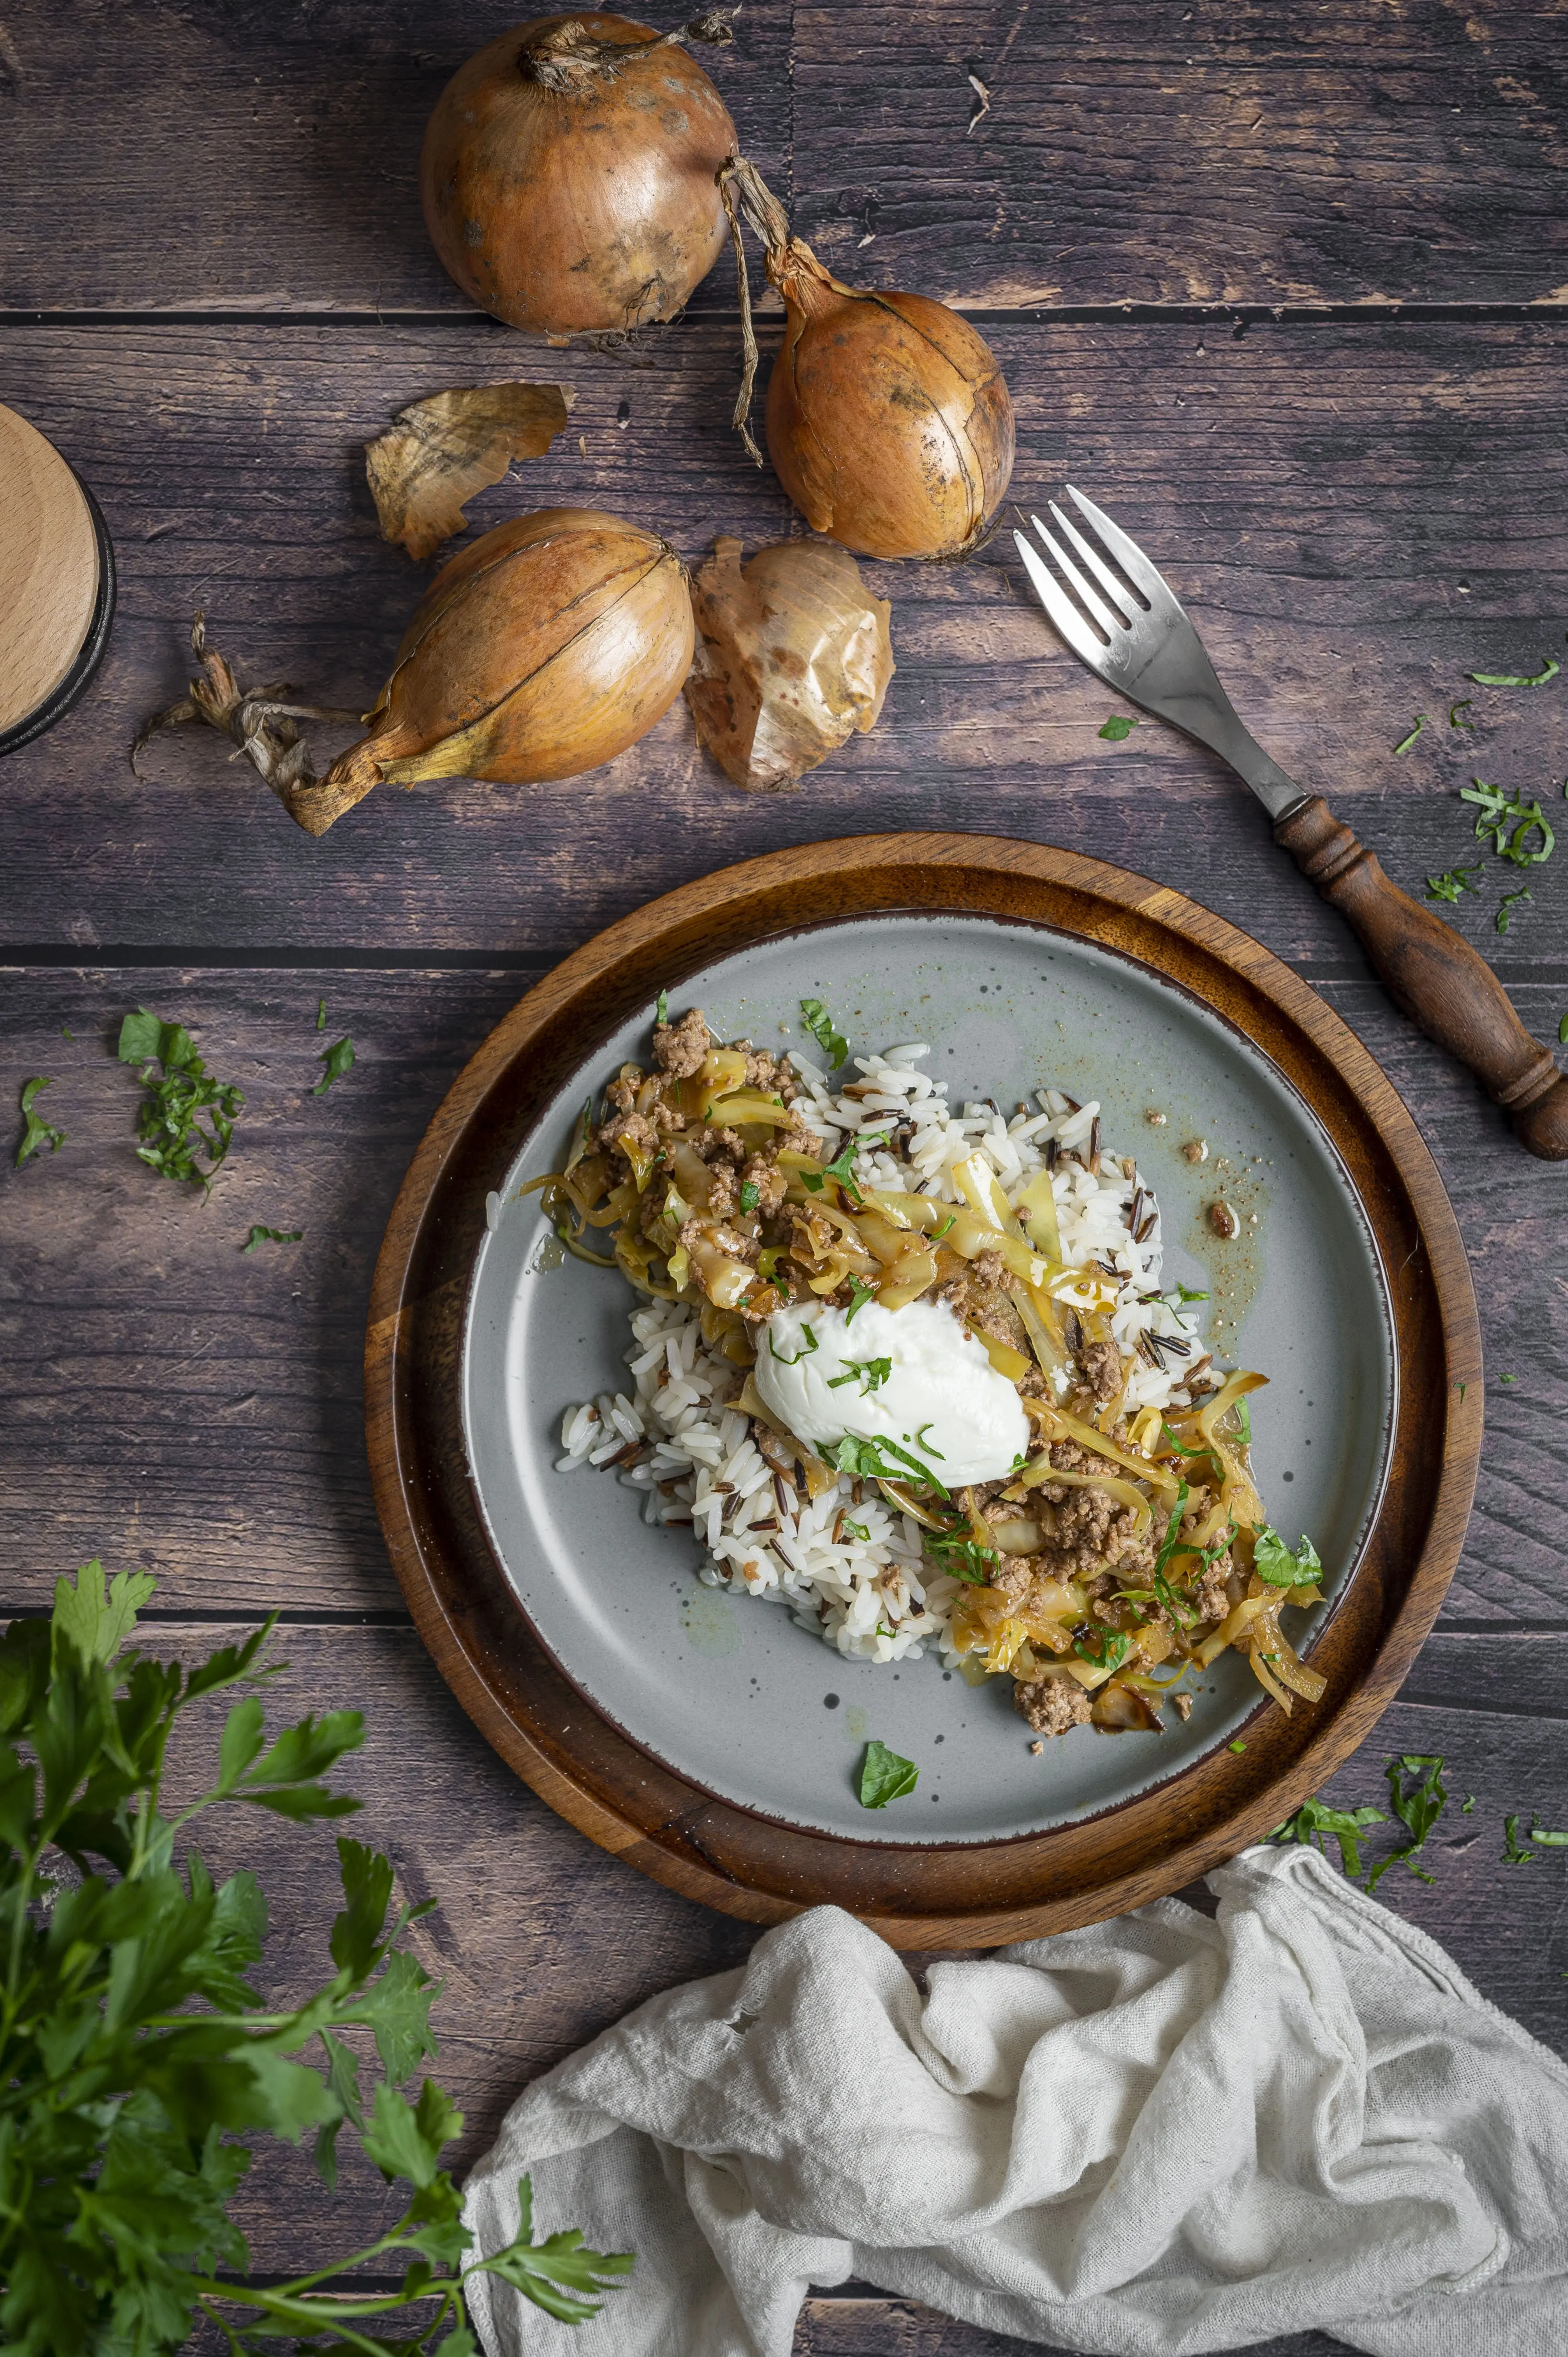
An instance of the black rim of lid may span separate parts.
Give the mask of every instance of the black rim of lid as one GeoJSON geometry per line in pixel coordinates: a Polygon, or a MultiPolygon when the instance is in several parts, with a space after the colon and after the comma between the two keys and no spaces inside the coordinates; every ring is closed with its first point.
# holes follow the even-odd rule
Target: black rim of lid
{"type": "Polygon", "coordinates": [[[91,490],[71,469],[88,505],[96,542],[98,560],[98,589],[87,632],[71,668],[43,703],[8,729],[0,732],[0,759],[22,748],[61,720],[84,694],[100,668],[109,640],[116,604],[116,576],[113,546],[103,518],[91,490]]]}

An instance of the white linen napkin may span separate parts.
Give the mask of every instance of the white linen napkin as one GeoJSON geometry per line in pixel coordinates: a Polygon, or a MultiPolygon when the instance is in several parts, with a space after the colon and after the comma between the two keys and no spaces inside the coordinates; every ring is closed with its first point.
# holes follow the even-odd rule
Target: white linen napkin
{"type": "Polygon", "coordinates": [[[931,1962],[925,1997],[897,1954],[844,1912],[821,1908],[764,1935],[746,1967],[658,1996],[525,2091],[467,2184],[465,2215],[485,2252],[516,2232],[518,2178],[532,2173],[536,2233],[577,2224],[597,2248],[637,2252],[636,2272],[591,2323],[561,2327],[489,2276],[474,2279],[474,2320],[491,2357],[788,2357],[806,2289],[859,2278],[993,2331],[1115,2357],[1187,2357],[1316,2327],[1376,2357],[1562,2357],[1568,2347],[1568,2068],[1477,1993],[1437,1944],[1351,1886],[1314,1850],[1255,1848],[1216,1875],[1217,1922],[1176,1900],[974,1962],[931,1962]]]}

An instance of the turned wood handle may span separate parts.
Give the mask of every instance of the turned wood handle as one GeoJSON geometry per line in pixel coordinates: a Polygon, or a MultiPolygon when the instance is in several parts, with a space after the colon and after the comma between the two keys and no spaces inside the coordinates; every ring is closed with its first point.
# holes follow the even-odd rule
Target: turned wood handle
{"type": "Polygon", "coordinates": [[[1568,1082],[1550,1051],[1527,1032],[1498,979],[1473,947],[1433,911],[1413,900],[1389,879],[1380,863],[1334,815],[1322,797],[1315,797],[1277,823],[1273,832],[1322,896],[1346,916],[1394,1000],[1425,1033],[1474,1072],[1493,1099],[1508,1112],[1516,1133],[1530,1152],[1544,1159],[1568,1159],[1568,1082]]]}

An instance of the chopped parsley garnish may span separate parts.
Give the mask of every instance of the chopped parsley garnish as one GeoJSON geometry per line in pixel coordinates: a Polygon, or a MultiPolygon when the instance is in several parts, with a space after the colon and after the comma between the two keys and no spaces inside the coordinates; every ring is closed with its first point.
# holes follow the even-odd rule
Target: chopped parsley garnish
{"type": "Polygon", "coordinates": [[[998,1560],[997,1550],[983,1545],[971,1538],[926,1534],[924,1537],[924,1549],[938,1560],[944,1571],[970,1584],[988,1586],[991,1575],[988,1567],[998,1560]]]}
{"type": "MultiPolygon", "coordinates": [[[[912,1439],[913,1445],[925,1450],[927,1454],[943,1462],[943,1454],[925,1438],[930,1428],[930,1420],[927,1420],[913,1436],[904,1435],[905,1439],[912,1439]]],[[[1025,1459],[1021,1456],[1015,1460],[1015,1465],[1024,1463],[1025,1459]]]]}
{"type": "Polygon", "coordinates": [[[1457,715],[1472,706],[1473,699],[1465,698],[1457,701],[1451,705],[1448,716],[1448,723],[1451,727],[1474,730],[1476,724],[1467,720],[1458,719],[1457,715]]]}
{"type": "Polygon", "coordinates": [[[827,1388],[838,1388],[860,1379],[861,1396],[866,1396],[876,1391],[890,1377],[893,1363],[890,1357],[881,1357],[861,1362],[840,1360],[846,1372],[836,1378],[829,1379],[827,1388]]]}
{"type": "Polygon", "coordinates": [[[1097,732],[1100,738],[1112,742],[1123,742],[1139,724],[1136,719],[1128,716],[1119,714],[1111,716],[1097,732]]]}
{"type": "Polygon", "coordinates": [[[71,1044],[75,1044],[74,1035],[66,1025],[60,1025],[60,1036],[71,1044]]]}
{"type": "Polygon", "coordinates": [[[668,993],[666,989],[660,988],[657,997],[655,1010],[655,1022],[662,1027],[669,1024],[668,993]]]}
{"type": "Polygon", "coordinates": [[[67,1132],[50,1124],[34,1110],[35,1100],[42,1090],[54,1084],[50,1076],[38,1075],[28,1079],[21,1086],[19,1108],[25,1121],[25,1130],[15,1157],[16,1167],[20,1167],[47,1145],[53,1153],[66,1139],[67,1132]]]}
{"type": "Polygon", "coordinates": [[[867,1525],[845,1518],[842,1523],[841,1528],[843,1534],[862,1543],[869,1543],[871,1534],[867,1525]]]}
{"type": "Polygon", "coordinates": [[[1568,1831],[1559,1831],[1540,1827],[1532,1814],[1530,1839],[1542,1846],[1568,1847],[1568,1831]]]}
{"type": "MultiPolygon", "coordinates": [[[[933,1243],[940,1242],[952,1228],[956,1223],[957,1213],[953,1212],[949,1217],[942,1227],[932,1233],[931,1240],[933,1243]]],[[[1568,1023],[1568,1017],[1564,1017],[1565,1023],[1568,1023]]]]}
{"type": "Polygon", "coordinates": [[[1529,888],[1518,888],[1503,894],[1495,921],[1495,929],[1498,934],[1506,935],[1509,930],[1512,909],[1518,903],[1530,901],[1533,899],[1529,888]]]}
{"type": "Polygon", "coordinates": [[[847,1141],[836,1157],[819,1171],[800,1170],[801,1182],[811,1193],[821,1192],[827,1179],[834,1179],[858,1209],[863,1202],[854,1177],[854,1165],[860,1152],[886,1142],[888,1132],[872,1134],[857,1133],[847,1141]]]}
{"type": "Polygon", "coordinates": [[[869,1440],[847,1435],[836,1444],[822,1450],[828,1461],[853,1479],[905,1480],[910,1471],[945,1500],[950,1494],[933,1471],[920,1460],[886,1438],[869,1440]]]}
{"type": "Polygon", "coordinates": [[[1178,1281],[1172,1291],[1163,1297],[1166,1306],[1174,1310],[1180,1307],[1196,1302],[1206,1301],[1211,1298],[1209,1292],[1190,1289],[1178,1281]]]}
{"type": "Polygon", "coordinates": [[[1481,888],[1468,879],[1480,872],[1482,864],[1478,861],[1454,868],[1438,875],[1429,875],[1426,879],[1426,898],[1456,904],[1464,891],[1479,895],[1481,888]]]}
{"type": "Polygon", "coordinates": [[[235,1120],[245,1101],[240,1087],[213,1081],[185,1028],[142,1008],[124,1018],[118,1042],[119,1060],[143,1066],[137,1077],[147,1094],[137,1112],[138,1157],[159,1175],[209,1189],[211,1175],[229,1151],[235,1120]],[[197,1155],[204,1155],[212,1169],[204,1173],[197,1168],[197,1155]],[[209,1114],[211,1126],[204,1128],[199,1115],[209,1114]],[[161,1076],[155,1077],[155,1066],[162,1066],[161,1076]]]}
{"type": "Polygon", "coordinates": [[[1388,1822],[1384,1813],[1369,1805],[1348,1811],[1337,1809],[1314,1796],[1310,1796],[1291,1817],[1272,1830],[1268,1839],[1307,1844],[1316,1839],[1319,1847],[1324,1849],[1324,1835],[1332,1835],[1337,1841],[1343,1870],[1349,1878],[1360,1878],[1359,1842],[1369,1825],[1388,1822]]]}
{"type": "Polygon", "coordinates": [[[1178,1548],[1180,1525],[1189,1497],[1188,1484],[1183,1480],[1158,1550],[1152,1577],[1155,1592],[1160,1603],[1179,1626],[1189,1628],[1196,1626],[1200,1616],[1190,1605],[1178,1598],[1169,1582],[1166,1566],[1178,1548]]]}
{"type": "Polygon", "coordinates": [[[1267,1586],[1283,1587],[1312,1584],[1322,1573],[1322,1565],[1310,1540],[1303,1535],[1298,1551],[1293,1554],[1272,1526],[1265,1525],[1256,1533],[1253,1566],[1258,1576],[1267,1586]]]}
{"type": "Polygon", "coordinates": [[[1208,1456],[1210,1452],[1202,1446],[1189,1447],[1180,1441],[1168,1424],[1162,1423],[1162,1434],[1168,1446],[1177,1454],[1186,1459],[1208,1456]]]}
{"type": "Polygon", "coordinates": [[[355,1063],[355,1051],[351,1039],[345,1037],[326,1050],[319,1060],[324,1065],[323,1076],[314,1086],[311,1092],[318,1096],[324,1094],[333,1082],[346,1074],[355,1063]]]}
{"type": "Polygon", "coordinates": [[[1114,1671],[1126,1659],[1132,1641],[1126,1632],[1107,1629],[1099,1632],[1094,1641],[1076,1637],[1073,1641],[1074,1652],[1092,1665],[1114,1671]]]}
{"type": "Polygon", "coordinates": [[[742,1212],[748,1212],[756,1210],[760,1199],[760,1189],[757,1182],[746,1181],[742,1184],[739,1195],[739,1203],[742,1212]]]}
{"type": "Polygon", "coordinates": [[[862,1806],[868,1809],[879,1808],[916,1790],[918,1771],[913,1763],[890,1750],[878,1739],[868,1741],[859,1780],[858,1797],[862,1806]]]}
{"type": "Polygon", "coordinates": [[[850,1306],[845,1314],[845,1328],[852,1322],[855,1315],[865,1303],[875,1298],[875,1289],[866,1286],[856,1276],[851,1275],[848,1279],[852,1297],[850,1306]]]}
{"type": "Polygon", "coordinates": [[[1417,716],[1410,733],[1393,748],[1395,756],[1404,755],[1412,748],[1422,732],[1424,719],[1424,715],[1417,716]]]}
{"type": "Polygon", "coordinates": [[[768,1338],[770,1353],[778,1362],[793,1365],[805,1356],[816,1351],[818,1345],[814,1330],[810,1325],[803,1323],[800,1330],[802,1347],[791,1355],[778,1352],[774,1337],[770,1328],[768,1338]]]}
{"type": "Polygon", "coordinates": [[[1371,1868],[1364,1884],[1369,1894],[1391,1865],[1402,1863],[1418,1878],[1432,1884],[1436,1878],[1413,1862],[1447,1803],[1448,1794],[1442,1781],[1443,1755],[1403,1755],[1388,1760],[1385,1770],[1392,1809],[1411,1837],[1371,1868]],[[1417,1780],[1408,1792],[1403,1788],[1406,1777],[1417,1780]]]}
{"type": "Polygon", "coordinates": [[[1560,1044],[1568,1044],[1568,1011],[1560,1019],[1557,1037],[1560,1044]]]}
{"type": "Polygon", "coordinates": [[[1466,675],[1472,683],[1495,687],[1525,687],[1546,683],[1558,673],[1560,665],[1554,659],[1542,658],[1542,668],[1534,674],[1488,674],[1470,673],[1466,675]]]}
{"type": "Polygon", "coordinates": [[[1475,778],[1471,787],[1460,789],[1460,798],[1478,807],[1475,833],[1477,840],[1489,840],[1494,853],[1520,866],[1545,862],[1554,848],[1554,834],[1537,800],[1524,803],[1521,790],[1508,795],[1503,789],[1475,778]],[[1530,834],[1538,832],[1541,840],[1540,849],[1526,848],[1530,834]]]}
{"type": "Polygon", "coordinates": [[[1510,1373],[1504,1373],[1499,1376],[1499,1383],[1504,1385],[1516,1385],[1519,1380],[1516,1374],[1510,1373]]]}
{"type": "Polygon", "coordinates": [[[1246,1752],[1247,1747],[1245,1739],[1238,1738],[1230,1740],[1227,1747],[1231,1752],[1239,1754],[1246,1752]]]}
{"type": "Polygon", "coordinates": [[[1461,1813],[1470,1813],[1474,1811],[1476,1797],[1473,1793],[1466,1796],[1461,1807],[1461,1813]]]}
{"type": "Polygon", "coordinates": [[[836,1069],[846,1061],[849,1052],[847,1041],[836,1028],[820,999],[807,997],[800,1002],[802,1017],[809,1031],[830,1059],[832,1069],[836,1069]]]}
{"type": "Polygon", "coordinates": [[[1505,1846],[1502,1855],[1502,1862],[1511,1864],[1538,1862],[1537,1851],[1520,1844],[1518,1836],[1519,1814],[1509,1814],[1504,1819],[1505,1846]]]}
{"type": "Polygon", "coordinates": [[[242,1252],[248,1252],[261,1243],[290,1243],[303,1239],[304,1231],[286,1232],[259,1224],[252,1224],[245,1242],[240,1248],[242,1252]]]}
{"type": "Polygon", "coordinates": [[[318,1003],[315,1028],[318,1032],[326,1028],[327,1017],[327,1001],[323,996],[318,998],[318,1003]]]}
{"type": "Polygon", "coordinates": [[[1250,1446],[1252,1438],[1251,1428],[1250,1402],[1243,1396],[1235,1405],[1233,1411],[1235,1434],[1244,1445],[1250,1446]]]}

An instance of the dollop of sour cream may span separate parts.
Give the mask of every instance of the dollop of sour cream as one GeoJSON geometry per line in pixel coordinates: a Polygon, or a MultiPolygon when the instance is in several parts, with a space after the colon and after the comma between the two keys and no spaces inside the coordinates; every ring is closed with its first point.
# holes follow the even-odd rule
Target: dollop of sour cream
{"type": "Polygon", "coordinates": [[[1024,1458],[1029,1446],[1029,1423],[1017,1393],[946,1304],[917,1300],[892,1311],[871,1300],[850,1313],[812,1303],[790,1305],[773,1313],[760,1332],[754,1381],[765,1405],[798,1438],[821,1448],[849,1437],[887,1443],[930,1469],[946,1489],[1001,1478],[1024,1458]]]}

